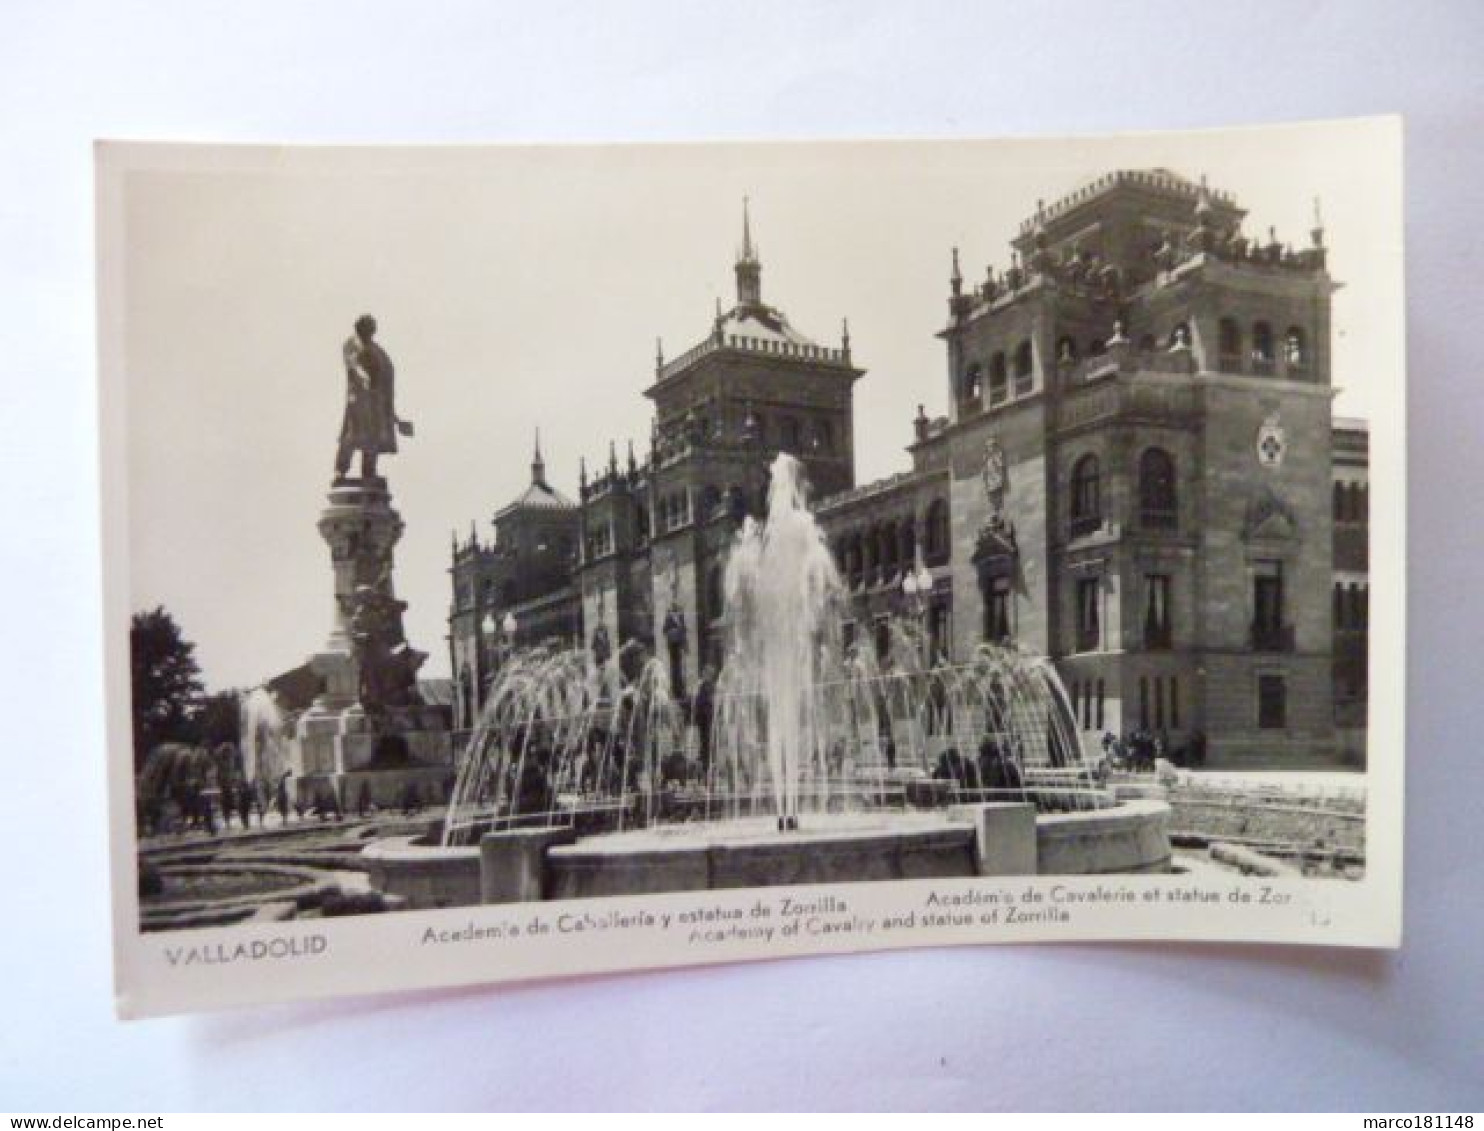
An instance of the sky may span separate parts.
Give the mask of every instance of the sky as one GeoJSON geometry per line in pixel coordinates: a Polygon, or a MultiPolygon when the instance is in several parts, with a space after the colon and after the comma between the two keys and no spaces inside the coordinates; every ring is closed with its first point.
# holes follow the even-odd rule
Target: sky
{"type": "Polygon", "coordinates": [[[834,346],[848,317],[854,361],[868,372],[856,387],[857,481],[903,471],[915,408],[946,412],[948,383],[939,331],[946,321],[950,248],[959,247],[966,278],[979,281],[988,262],[1003,270],[1021,220],[1091,177],[1116,168],[1167,168],[1233,193],[1248,213],[1246,230],[1305,246],[1319,199],[1334,278],[1335,413],[1368,418],[1399,371],[1402,298],[1400,184],[1391,132],[1373,122],[1048,141],[972,141],[556,147],[313,148],[141,146],[113,151],[118,207],[102,210],[105,250],[103,316],[119,321],[119,357],[107,359],[103,379],[122,383],[125,468],[105,467],[126,507],[127,561],[131,609],[167,607],[193,642],[209,688],[249,687],[302,662],[324,641],[333,619],[329,554],[315,527],[330,481],[345,392],[340,348],[358,314],[373,313],[397,370],[398,413],[417,429],[382,465],[406,526],[395,573],[411,644],[429,653],[424,675],[445,675],[451,533],[491,535],[490,517],[529,482],[532,439],[539,426],[549,481],[575,499],[579,456],[603,462],[610,442],[646,447],[656,339],[671,358],[707,335],[717,299],[731,306],[744,195],[763,266],[763,298],[819,343],[834,346]]]}

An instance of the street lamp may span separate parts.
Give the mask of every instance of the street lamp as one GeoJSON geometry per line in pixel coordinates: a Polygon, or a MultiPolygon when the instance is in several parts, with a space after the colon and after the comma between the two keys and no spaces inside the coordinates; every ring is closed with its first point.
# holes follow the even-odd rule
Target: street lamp
{"type": "Polygon", "coordinates": [[[929,662],[932,658],[927,655],[928,647],[925,628],[925,617],[927,604],[934,585],[934,579],[923,563],[919,559],[915,568],[907,571],[902,580],[901,584],[904,595],[918,623],[919,639],[919,646],[924,662],[929,662]]]}
{"type": "Polygon", "coordinates": [[[502,663],[515,649],[515,637],[518,627],[518,621],[512,612],[507,612],[500,622],[502,663]]]}
{"type": "Polygon", "coordinates": [[[484,670],[483,677],[487,679],[493,674],[496,650],[495,646],[497,628],[495,616],[493,610],[487,610],[481,619],[480,654],[481,665],[484,670]]]}

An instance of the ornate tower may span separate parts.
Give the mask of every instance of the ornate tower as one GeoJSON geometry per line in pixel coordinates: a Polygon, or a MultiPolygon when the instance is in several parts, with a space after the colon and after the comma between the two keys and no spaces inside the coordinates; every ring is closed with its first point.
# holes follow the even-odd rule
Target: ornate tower
{"type": "Polygon", "coordinates": [[[738,308],[758,308],[762,306],[761,293],[761,264],[751,240],[748,200],[744,196],[743,209],[743,241],[735,266],[738,308]]]}

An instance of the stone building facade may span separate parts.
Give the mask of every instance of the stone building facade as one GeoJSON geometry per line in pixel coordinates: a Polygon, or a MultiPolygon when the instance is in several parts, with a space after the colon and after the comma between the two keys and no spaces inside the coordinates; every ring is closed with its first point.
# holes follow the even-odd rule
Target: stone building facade
{"type": "Polygon", "coordinates": [[[531,483],[521,494],[493,515],[494,541],[483,542],[472,526],[467,540],[453,539],[450,570],[453,592],[448,639],[454,683],[454,720],[457,730],[471,727],[490,681],[506,654],[516,648],[539,642],[560,641],[575,644],[582,634],[574,571],[580,559],[578,541],[581,526],[577,506],[548,483],[538,435],[531,467],[531,483]]]}
{"type": "Polygon", "coordinates": [[[1334,694],[1337,735],[1343,757],[1351,763],[1364,760],[1368,678],[1369,566],[1369,507],[1368,474],[1369,432],[1365,421],[1337,419],[1333,433],[1333,556],[1334,694]]]}
{"type": "Polygon", "coordinates": [[[682,695],[720,655],[723,565],[741,520],[764,511],[768,465],[780,450],[801,458],[852,605],[846,636],[892,665],[893,623],[911,617],[933,659],[961,660],[983,641],[1009,641],[1054,658],[1072,696],[1086,743],[1139,729],[1163,735],[1171,749],[1199,746],[1211,765],[1308,765],[1329,763],[1364,734],[1364,428],[1331,421],[1330,278],[1319,219],[1302,249],[1243,235],[1244,212],[1229,195],[1163,170],[1111,172],[1029,217],[1012,240],[1010,267],[968,282],[954,252],[946,327],[947,413],[913,421],[909,470],[872,484],[855,485],[852,395],[858,378],[846,326],[838,347],[817,345],[762,299],[761,269],[745,216],[735,303],[695,346],[671,360],[656,356],[651,445],[644,458],[612,448],[595,474],[582,467],[578,503],[550,509],[575,542],[574,558],[548,557],[509,603],[502,587],[523,556],[498,533],[495,547],[455,546],[451,644],[456,679],[477,700],[480,615],[513,613],[527,642],[542,625],[605,656],[631,640],[664,656],[682,695]],[[540,600],[561,613],[527,620],[540,600]]]}

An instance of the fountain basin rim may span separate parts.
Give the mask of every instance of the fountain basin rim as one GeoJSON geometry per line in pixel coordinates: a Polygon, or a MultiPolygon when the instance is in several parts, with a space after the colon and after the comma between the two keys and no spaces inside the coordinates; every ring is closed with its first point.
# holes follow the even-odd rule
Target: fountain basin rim
{"type": "Polygon", "coordinates": [[[478,844],[466,846],[447,846],[422,843],[423,835],[398,835],[373,841],[360,851],[361,858],[370,863],[387,863],[398,864],[425,863],[431,865],[443,862],[461,861],[478,858],[480,850],[478,844]]]}
{"type": "Polygon", "coordinates": [[[857,846],[908,838],[929,838],[935,835],[958,836],[970,827],[968,821],[945,814],[896,814],[891,820],[853,820],[849,817],[803,816],[800,829],[779,831],[772,817],[747,818],[664,826],[588,836],[569,844],[553,846],[547,851],[554,859],[563,860],[595,856],[623,857],[710,851],[725,848],[789,851],[812,847],[824,850],[834,844],[857,846]]]}
{"type": "Polygon", "coordinates": [[[1161,814],[1168,815],[1171,807],[1166,801],[1145,798],[1135,799],[1120,798],[1113,805],[1101,808],[1060,812],[1038,813],[1036,819],[1037,828],[1054,834],[1059,831],[1085,830],[1091,827],[1115,827],[1120,824],[1137,825],[1161,814]]]}

